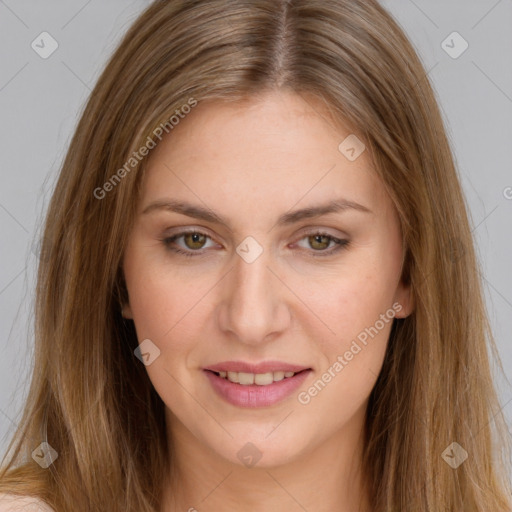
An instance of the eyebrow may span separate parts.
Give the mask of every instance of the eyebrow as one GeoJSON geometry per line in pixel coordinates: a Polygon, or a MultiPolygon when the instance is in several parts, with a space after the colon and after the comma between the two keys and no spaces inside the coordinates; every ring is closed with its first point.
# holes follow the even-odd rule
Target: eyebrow
{"type": "MultiPolygon", "coordinates": [[[[364,213],[373,213],[370,209],[356,202],[342,198],[338,198],[329,202],[292,211],[284,214],[279,217],[275,225],[281,226],[293,224],[305,219],[317,217],[333,213],[338,213],[350,210],[358,211],[364,213]]],[[[151,212],[163,210],[177,213],[212,223],[224,225],[229,228],[229,221],[222,216],[209,209],[183,201],[179,201],[170,199],[161,199],[153,202],[146,206],[142,212],[143,215],[151,212]]]]}

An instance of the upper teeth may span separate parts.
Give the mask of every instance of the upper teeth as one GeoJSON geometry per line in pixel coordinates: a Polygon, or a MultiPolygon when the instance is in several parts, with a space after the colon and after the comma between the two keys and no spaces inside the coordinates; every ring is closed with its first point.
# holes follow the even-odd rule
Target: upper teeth
{"type": "Polygon", "coordinates": [[[285,378],[292,377],[296,372],[290,372],[278,371],[259,374],[240,372],[232,372],[220,371],[218,376],[225,378],[234,383],[238,383],[242,385],[268,385],[274,382],[282,380],[285,378]]]}

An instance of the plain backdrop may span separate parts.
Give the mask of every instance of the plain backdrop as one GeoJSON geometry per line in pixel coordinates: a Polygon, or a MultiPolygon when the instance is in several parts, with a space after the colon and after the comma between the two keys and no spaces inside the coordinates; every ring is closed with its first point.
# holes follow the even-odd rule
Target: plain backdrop
{"type": "MultiPolygon", "coordinates": [[[[33,362],[33,298],[38,231],[70,139],[85,102],[103,66],[123,34],[148,2],[140,0],[0,0],[0,248],[0,452],[4,453],[19,416],[28,388],[28,378],[33,362]],[[52,48],[51,44],[59,46],[47,59],[40,54],[52,48]]],[[[436,91],[456,157],[461,180],[469,204],[474,234],[480,258],[489,312],[505,372],[502,376],[495,370],[501,405],[510,421],[512,417],[512,346],[512,43],[512,0],[384,0],[384,4],[403,27],[418,51],[436,91]]]]}

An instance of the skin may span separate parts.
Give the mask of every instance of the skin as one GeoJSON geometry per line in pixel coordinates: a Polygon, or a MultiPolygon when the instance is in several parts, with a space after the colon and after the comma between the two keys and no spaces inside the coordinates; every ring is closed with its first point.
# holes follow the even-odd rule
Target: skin
{"type": "Polygon", "coordinates": [[[130,302],[123,308],[123,316],[133,319],[139,341],[149,338],[161,353],[146,369],[151,381],[166,406],[167,430],[172,443],[174,481],[165,481],[162,512],[199,511],[369,511],[364,475],[360,471],[363,423],[368,399],[382,365],[391,326],[390,320],[306,406],[298,401],[298,393],[311,387],[350,347],[353,340],[396,303],[402,307],[396,317],[406,317],[411,311],[410,290],[400,281],[403,252],[399,221],[393,204],[373,169],[367,150],[351,162],[337,148],[351,132],[339,124],[335,125],[315,98],[286,92],[272,92],[239,104],[202,102],[151,152],[138,213],[122,260],[130,302]],[[228,404],[214,392],[202,369],[208,365],[228,360],[262,361],[279,360],[314,369],[298,391],[280,403],[265,408],[247,409],[228,404]],[[276,225],[279,215],[339,198],[356,202],[371,210],[367,213],[351,208],[283,226],[276,225]],[[163,209],[142,213],[149,204],[159,199],[175,199],[208,208],[227,219],[228,227],[163,209]],[[261,245],[263,253],[249,264],[235,250],[248,235],[261,245]],[[246,467],[236,454],[251,441],[263,455],[254,467],[246,467]],[[348,239],[350,244],[324,257],[336,244],[331,240],[310,238],[319,230],[339,239],[348,239]],[[162,240],[178,233],[191,227],[211,238],[180,237],[167,247],[162,240]],[[198,253],[188,257],[171,251],[170,247],[198,253]]]}

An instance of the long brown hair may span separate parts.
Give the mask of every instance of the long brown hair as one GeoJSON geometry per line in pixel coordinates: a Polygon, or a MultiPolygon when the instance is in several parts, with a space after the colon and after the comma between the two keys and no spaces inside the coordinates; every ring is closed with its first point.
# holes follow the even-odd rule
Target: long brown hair
{"type": "Polygon", "coordinates": [[[500,362],[488,323],[465,202],[436,100],[421,62],[400,27],[375,0],[170,0],[153,2],[133,24],[110,59],[88,101],[70,145],[49,207],[44,230],[36,294],[35,365],[23,416],[4,461],[0,479],[0,491],[41,497],[58,511],[158,511],[161,503],[162,468],[169,466],[163,404],[133,351],[138,345],[133,323],[122,318],[120,309],[127,296],[120,263],[134,216],[147,159],[132,156],[164,129],[172,131],[171,115],[203,100],[237,101],[280,88],[319,98],[335,117],[363,138],[399,214],[406,249],[404,279],[411,283],[416,310],[408,318],[394,321],[384,365],[370,398],[367,414],[364,462],[369,481],[373,510],[380,512],[415,511],[511,511],[506,427],[493,384],[488,351],[500,362]],[[56,450],[59,457],[45,470],[33,461],[31,455],[43,440],[56,450]],[[446,462],[446,454],[453,457],[454,441],[468,453],[468,459],[455,469],[446,462]]]}

